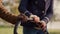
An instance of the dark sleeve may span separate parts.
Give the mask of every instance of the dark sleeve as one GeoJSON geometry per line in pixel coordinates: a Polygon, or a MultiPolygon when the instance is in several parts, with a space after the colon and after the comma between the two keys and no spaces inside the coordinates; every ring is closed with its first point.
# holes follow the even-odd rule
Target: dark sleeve
{"type": "Polygon", "coordinates": [[[50,5],[46,13],[46,14],[42,20],[46,22],[47,24],[48,22],[52,17],[53,15],[53,1],[51,1],[50,5]]]}
{"type": "Polygon", "coordinates": [[[21,1],[18,8],[19,12],[23,13],[28,16],[30,16],[31,13],[27,10],[27,8],[29,0],[21,0],[21,1]]]}

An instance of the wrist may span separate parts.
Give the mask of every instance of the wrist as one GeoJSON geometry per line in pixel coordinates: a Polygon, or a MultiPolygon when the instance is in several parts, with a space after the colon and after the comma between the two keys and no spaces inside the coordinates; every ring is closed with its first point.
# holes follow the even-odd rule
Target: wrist
{"type": "Polygon", "coordinates": [[[42,20],[43,21],[45,21],[46,25],[49,21],[49,18],[48,17],[44,17],[42,20]]]}
{"type": "Polygon", "coordinates": [[[47,23],[43,20],[39,21],[42,23],[47,23]]]}

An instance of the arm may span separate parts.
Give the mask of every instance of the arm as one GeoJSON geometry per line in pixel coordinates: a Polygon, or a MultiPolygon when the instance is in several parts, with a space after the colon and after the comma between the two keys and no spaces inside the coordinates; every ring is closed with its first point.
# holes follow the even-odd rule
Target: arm
{"type": "Polygon", "coordinates": [[[41,21],[37,23],[38,27],[39,28],[35,28],[37,29],[42,28],[43,31],[47,33],[46,31],[46,27],[49,20],[52,18],[53,14],[53,2],[51,1],[50,5],[46,12],[46,14],[41,21]]]}
{"type": "Polygon", "coordinates": [[[46,14],[42,20],[46,22],[47,24],[48,22],[52,17],[53,15],[53,0],[52,0],[48,9],[46,13],[46,14]]]}
{"type": "Polygon", "coordinates": [[[21,2],[18,8],[19,12],[23,13],[27,16],[30,16],[31,13],[27,10],[27,7],[29,0],[21,0],[21,2]]]}
{"type": "Polygon", "coordinates": [[[9,12],[8,11],[1,3],[0,6],[0,18],[1,18],[8,22],[12,24],[15,24],[19,19],[19,17],[14,14],[13,14],[9,12]]]}

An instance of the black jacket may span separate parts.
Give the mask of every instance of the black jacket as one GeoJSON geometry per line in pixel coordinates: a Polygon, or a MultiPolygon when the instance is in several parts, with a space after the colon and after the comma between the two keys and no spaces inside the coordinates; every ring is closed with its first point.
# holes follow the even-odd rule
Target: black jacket
{"type": "Polygon", "coordinates": [[[42,21],[43,19],[47,24],[48,22],[51,18],[53,15],[53,0],[21,0],[20,4],[18,8],[21,13],[24,13],[28,16],[30,16],[31,13],[40,17],[42,21]]]}

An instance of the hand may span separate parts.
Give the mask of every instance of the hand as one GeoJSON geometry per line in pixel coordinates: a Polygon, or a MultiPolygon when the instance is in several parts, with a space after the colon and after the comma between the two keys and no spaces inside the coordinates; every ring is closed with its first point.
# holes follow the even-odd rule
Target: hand
{"type": "Polygon", "coordinates": [[[22,22],[27,22],[27,19],[28,17],[21,13],[18,17],[20,18],[20,20],[24,21],[22,22]]]}
{"type": "Polygon", "coordinates": [[[39,17],[35,15],[31,15],[31,18],[33,18],[33,21],[36,23],[40,22],[40,18],[39,17]]]}
{"type": "Polygon", "coordinates": [[[47,30],[46,29],[47,23],[46,25],[45,21],[40,21],[41,25],[40,25],[43,31],[47,30]]]}
{"type": "Polygon", "coordinates": [[[34,18],[33,18],[35,23],[36,23],[40,22],[40,18],[38,16],[34,16],[34,18]]]}

